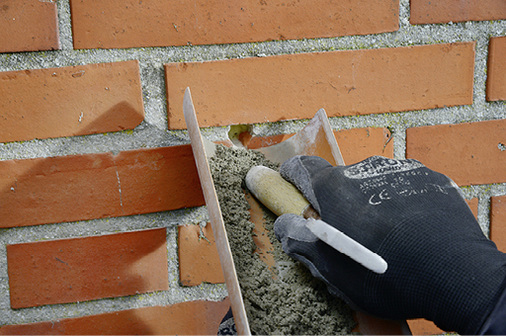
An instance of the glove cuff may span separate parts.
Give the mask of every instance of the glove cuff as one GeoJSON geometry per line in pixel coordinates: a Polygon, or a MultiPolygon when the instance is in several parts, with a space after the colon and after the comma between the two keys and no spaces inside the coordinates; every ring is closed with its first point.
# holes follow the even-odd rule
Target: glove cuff
{"type": "Polygon", "coordinates": [[[497,303],[489,316],[478,333],[480,335],[506,335],[506,324],[504,318],[506,315],[506,278],[502,288],[503,288],[502,293],[497,303]]]}

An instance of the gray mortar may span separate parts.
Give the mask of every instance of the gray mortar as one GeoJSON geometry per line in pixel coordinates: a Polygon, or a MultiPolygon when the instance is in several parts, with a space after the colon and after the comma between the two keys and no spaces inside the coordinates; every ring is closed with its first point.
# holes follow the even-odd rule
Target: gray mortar
{"type": "Polygon", "coordinates": [[[282,250],[281,245],[274,237],[273,232],[274,215],[265,209],[265,227],[271,233],[269,236],[274,248],[273,254],[277,266],[274,272],[278,278],[273,278],[273,274],[255,252],[256,246],[252,238],[254,225],[250,221],[249,206],[244,193],[244,179],[251,166],[262,165],[278,170],[278,166],[267,160],[258,152],[237,148],[227,148],[219,145],[215,154],[209,161],[217,194],[219,199],[225,225],[252,333],[264,335],[279,334],[285,335],[304,334],[350,334],[355,323],[350,309],[345,303],[329,294],[324,284],[312,277],[310,273],[304,266],[288,257],[282,250]]]}
{"type": "MultiPolygon", "coordinates": [[[[70,316],[79,316],[143,306],[164,304],[199,298],[218,300],[227,295],[223,285],[204,285],[193,288],[182,288],[177,281],[176,225],[199,222],[207,215],[205,209],[199,208],[165,213],[12,229],[0,229],[0,323],[19,323],[59,319],[70,316]],[[74,304],[54,305],[14,311],[10,309],[5,247],[6,243],[35,241],[52,238],[77,237],[167,226],[170,291],[129,297],[99,300],[74,304]]],[[[505,102],[485,102],[486,61],[489,36],[506,36],[506,25],[504,21],[488,21],[410,26],[409,21],[409,0],[400,0],[399,31],[390,33],[318,39],[309,39],[221,45],[92,50],[73,50],[69,0],[57,0],[61,50],[49,51],[0,54],[0,71],[48,68],[137,59],[139,63],[145,111],[145,121],[133,131],[8,143],[0,144],[0,160],[17,159],[87,153],[115,152],[134,149],[178,145],[190,142],[186,131],[168,131],[166,98],[165,94],[163,64],[170,62],[206,61],[310,52],[383,48],[477,40],[473,105],[355,117],[329,118],[334,130],[365,127],[387,127],[393,131],[395,158],[405,157],[405,130],[410,127],[449,123],[457,123],[506,118],[505,102]]],[[[506,183],[462,188],[467,198],[479,197],[479,221],[484,231],[488,234],[489,220],[489,196],[506,195],[506,183]]],[[[286,122],[253,125],[253,132],[260,136],[296,132],[305,125],[305,121],[288,121],[286,122]]],[[[210,140],[222,140],[227,138],[227,127],[215,127],[202,130],[203,135],[210,140]]]]}

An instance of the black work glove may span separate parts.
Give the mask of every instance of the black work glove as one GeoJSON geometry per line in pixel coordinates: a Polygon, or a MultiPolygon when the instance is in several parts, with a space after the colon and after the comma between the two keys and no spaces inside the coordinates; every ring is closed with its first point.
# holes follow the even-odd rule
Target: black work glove
{"type": "Polygon", "coordinates": [[[237,332],[231,308],[229,308],[229,309],[224,317],[220,323],[217,334],[218,336],[231,335],[237,335],[237,332]]]}
{"type": "Polygon", "coordinates": [[[477,334],[497,303],[506,285],[506,255],[498,251],[494,243],[485,237],[456,185],[447,177],[429,169],[416,160],[396,160],[375,156],[350,166],[334,167],[320,157],[298,156],[285,162],[281,167],[281,175],[298,187],[325,221],[379,255],[389,264],[385,274],[376,274],[316,238],[305,226],[305,220],[301,217],[289,214],[281,216],[275,221],[275,233],[286,253],[305,264],[314,275],[326,283],[331,293],[342,298],[355,308],[383,318],[402,319],[423,317],[433,321],[442,329],[467,334],[477,334]]]}

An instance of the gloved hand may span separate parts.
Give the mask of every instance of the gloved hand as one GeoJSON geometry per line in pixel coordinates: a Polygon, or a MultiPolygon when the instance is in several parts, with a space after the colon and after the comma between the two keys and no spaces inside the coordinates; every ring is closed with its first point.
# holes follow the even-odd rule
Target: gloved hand
{"type": "Polygon", "coordinates": [[[285,162],[280,169],[281,175],[296,186],[320,214],[323,220],[378,254],[389,264],[385,274],[375,274],[316,238],[305,226],[305,218],[289,214],[280,216],[275,223],[275,233],[286,253],[305,264],[314,275],[326,283],[331,293],[344,299],[353,307],[383,318],[400,319],[423,317],[433,321],[443,330],[456,331],[462,334],[477,334],[495,308],[506,287],[506,255],[497,250],[495,244],[486,238],[456,185],[447,177],[429,169],[416,160],[396,160],[375,156],[350,166],[334,167],[320,157],[298,156],[285,162]]]}

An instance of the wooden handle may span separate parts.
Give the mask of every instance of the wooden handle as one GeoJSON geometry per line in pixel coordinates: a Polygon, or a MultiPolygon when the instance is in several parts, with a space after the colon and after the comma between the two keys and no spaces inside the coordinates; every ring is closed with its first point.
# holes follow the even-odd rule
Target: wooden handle
{"type": "Polygon", "coordinates": [[[295,214],[307,218],[319,218],[318,214],[306,199],[294,185],[287,181],[277,172],[264,166],[254,166],[248,172],[245,179],[247,187],[256,198],[269,209],[278,216],[289,213],[295,214]]]}

